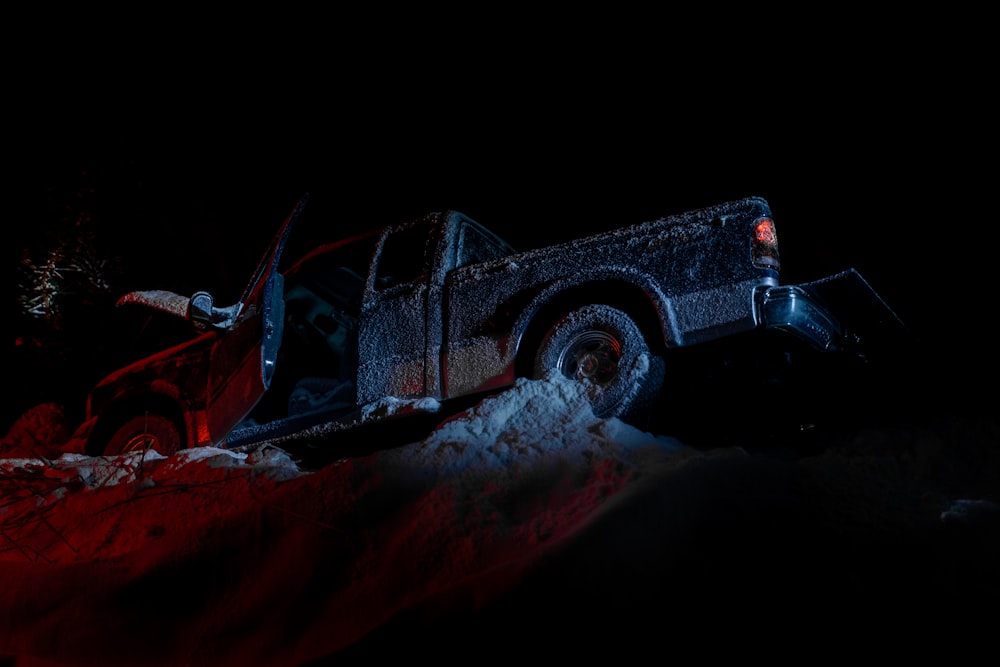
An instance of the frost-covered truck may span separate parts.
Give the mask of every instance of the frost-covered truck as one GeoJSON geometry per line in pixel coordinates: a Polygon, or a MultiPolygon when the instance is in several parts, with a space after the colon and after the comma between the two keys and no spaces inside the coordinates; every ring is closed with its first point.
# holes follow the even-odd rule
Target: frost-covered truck
{"type": "MultiPolygon", "coordinates": [[[[320,425],[350,426],[380,415],[400,414],[393,406],[418,407],[495,391],[555,370],[582,384],[598,416],[631,419],[651,406],[667,380],[663,360],[668,351],[762,328],[781,330],[819,350],[845,351],[864,343],[862,333],[845,326],[842,314],[831,307],[830,294],[849,293],[870,305],[882,302],[854,269],[807,284],[782,285],[776,228],[767,201],[750,197],[519,253],[497,235],[459,212],[442,212],[317,247],[283,269],[282,251],[305,202],[304,198],[281,227],[238,303],[220,308],[206,291],[188,297],[159,290],[127,293],[119,304],[150,307],[188,320],[198,333],[186,342],[133,363],[104,378],[89,394],[86,419],[75,435],[80,450],[92,454],[156,448],[161,454],[192,446],[225,446],[281,437],[320,425]]],[[[895,318],[888,308],[876,308],[874,318],[895,318]]]]}

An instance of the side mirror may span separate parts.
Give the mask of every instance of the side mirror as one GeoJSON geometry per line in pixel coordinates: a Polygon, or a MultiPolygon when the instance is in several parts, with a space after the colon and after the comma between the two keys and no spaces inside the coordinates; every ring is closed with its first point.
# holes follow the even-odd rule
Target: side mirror
{"type": "Polygon", "coordinates": [[[199,291],[190,298],[188,306],[187,319],[192,322],[195,327],[202,330],[215,329],[229,329],[235,321],[236,314],[240,311],[240,303],[224,308],[214,308],[214,298],[209,292],[199,291]]]}
{"type": "Polygon", "coordinates": [[[207,292],[198,292],[189,298],[172,292],[160,290],[130,292],[119,299],[116,305],[138,305],[154,309],[191,322],[198,330],[219,329],[227,329],[232,326],[241,305],[238,303],[225,308],[216,308],[211,294],[207,292]]]}
{"type": "Polygon", "coordinates": [[[187,315],[187,319],[193,323],[196,328],[206,330],[212,326],[212,320],[214,299],[210,293],[202,291],[195,293],[189,300],[187,315]]]}

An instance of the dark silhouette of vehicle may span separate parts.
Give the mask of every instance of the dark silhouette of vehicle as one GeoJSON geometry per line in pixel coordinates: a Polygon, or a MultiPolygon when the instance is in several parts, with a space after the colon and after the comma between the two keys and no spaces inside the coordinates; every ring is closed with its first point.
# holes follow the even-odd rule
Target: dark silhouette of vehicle
{"type": "Polygon", "coordinates": [[[200,333],[187,341],[122,368],[101,380],[89,395],[86,417],[74,437],[80,452],[112,454],[151,447],[164,454],[192,446],[230,446],[283,437],[320,426],[348,428],[371,419],[389,418],[513,385],[518,378],[539,378],[554,370],[583,384],[597,416],[635,419],[655,401],[665,382],[664,354],[671,350],[762,328],[777,330],[824,352],[853,354],[864,345],[864,328],[849,328],[829,297],[846,293],[849,311],[863,301],[872,313],[864,323],[895,317],[854,269],[807,284],[779,285],[780,264],[776,230],[767,201],[752,197],[620,228],[544,248],[518,252],[492,232],[459,212],[441,212],[315,248],[280,272],[281,251],[306,201],[305,196],[285,221],[237,304],[218,308],[206,291],[187,297],[159,290],[125,294],[119,305],[150,307],[188,320],[200,333]]]}

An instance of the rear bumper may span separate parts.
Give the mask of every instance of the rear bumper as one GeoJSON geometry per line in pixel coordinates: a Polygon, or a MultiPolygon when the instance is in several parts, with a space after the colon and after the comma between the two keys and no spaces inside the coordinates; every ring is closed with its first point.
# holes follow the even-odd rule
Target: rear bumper
{"type": "Polygon", "coordinates": [[[856,270],[850,269],[841,273],[808,283],[770,287],[760,291],[757,300],[757,314],[760,324],[767,328],[785,331],[822,350],[849,351],[864,355],[877,347],[896,343],[909,334],[905,326],[897,316],[856,270]]]}

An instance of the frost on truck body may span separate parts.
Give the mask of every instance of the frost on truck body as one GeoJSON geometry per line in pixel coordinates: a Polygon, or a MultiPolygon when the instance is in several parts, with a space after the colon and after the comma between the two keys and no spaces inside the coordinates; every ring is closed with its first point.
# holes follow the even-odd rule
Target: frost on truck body
{"type": "MultiPolygon", "coordinates": [[[[584,384],[589,396],[611,414],[626,411],[658,390],[662,354],[670,348],[695,344],[772,324],[823,341],[835,340],[840,331],[810,290],[778,290],[777,242],[771,226],[755,237],[757,221],[771,219],[767,201],[751,197],[623,227],[554,245],[519,252],[489,230],[458,212],[442,212],[314,248],[267,284],[283,287],[282,308],[240,310],[239,331],[225,318],[216,316],[202,346],[187,348],[183,358],[167,351],[109,376],[99,385],[101,413],[90,414],[83,436],[114,432],[114,421],[132,409],[164,410],[178,425],[186,445],[220,444],[219,435],[193,425],[227,422],[208,414],[213,408],[203,384],[191,384],[191,378],[211,378],[220,387],[236,372],[228,359],[248,359],[246,347],[280,344],[278,357],[264,372],[274,371],[274,383],[249,383],[244,362],[239,387],[229,387],[253,412],[239,428],[245,439],[275,438],[325,423],[354,424],[364,415],[396,415],[407,410],[365,409],[400,400],[410,406],[504,388],[523,376],[540,377],[554,368],[584,384]],[[770,254],[758,262],[762,245],[770,254]],[[157,399],[146,400],[155,384],[157,399]],[[762,307],[765,295],[778,295],[762,307]]],[[[169,293],[146,292],[160,309],[181,315],[185,299],[169,293]]],[[[251,284],[263,284],[276,267],[282,244],[276,244],[251,284]]]]}

